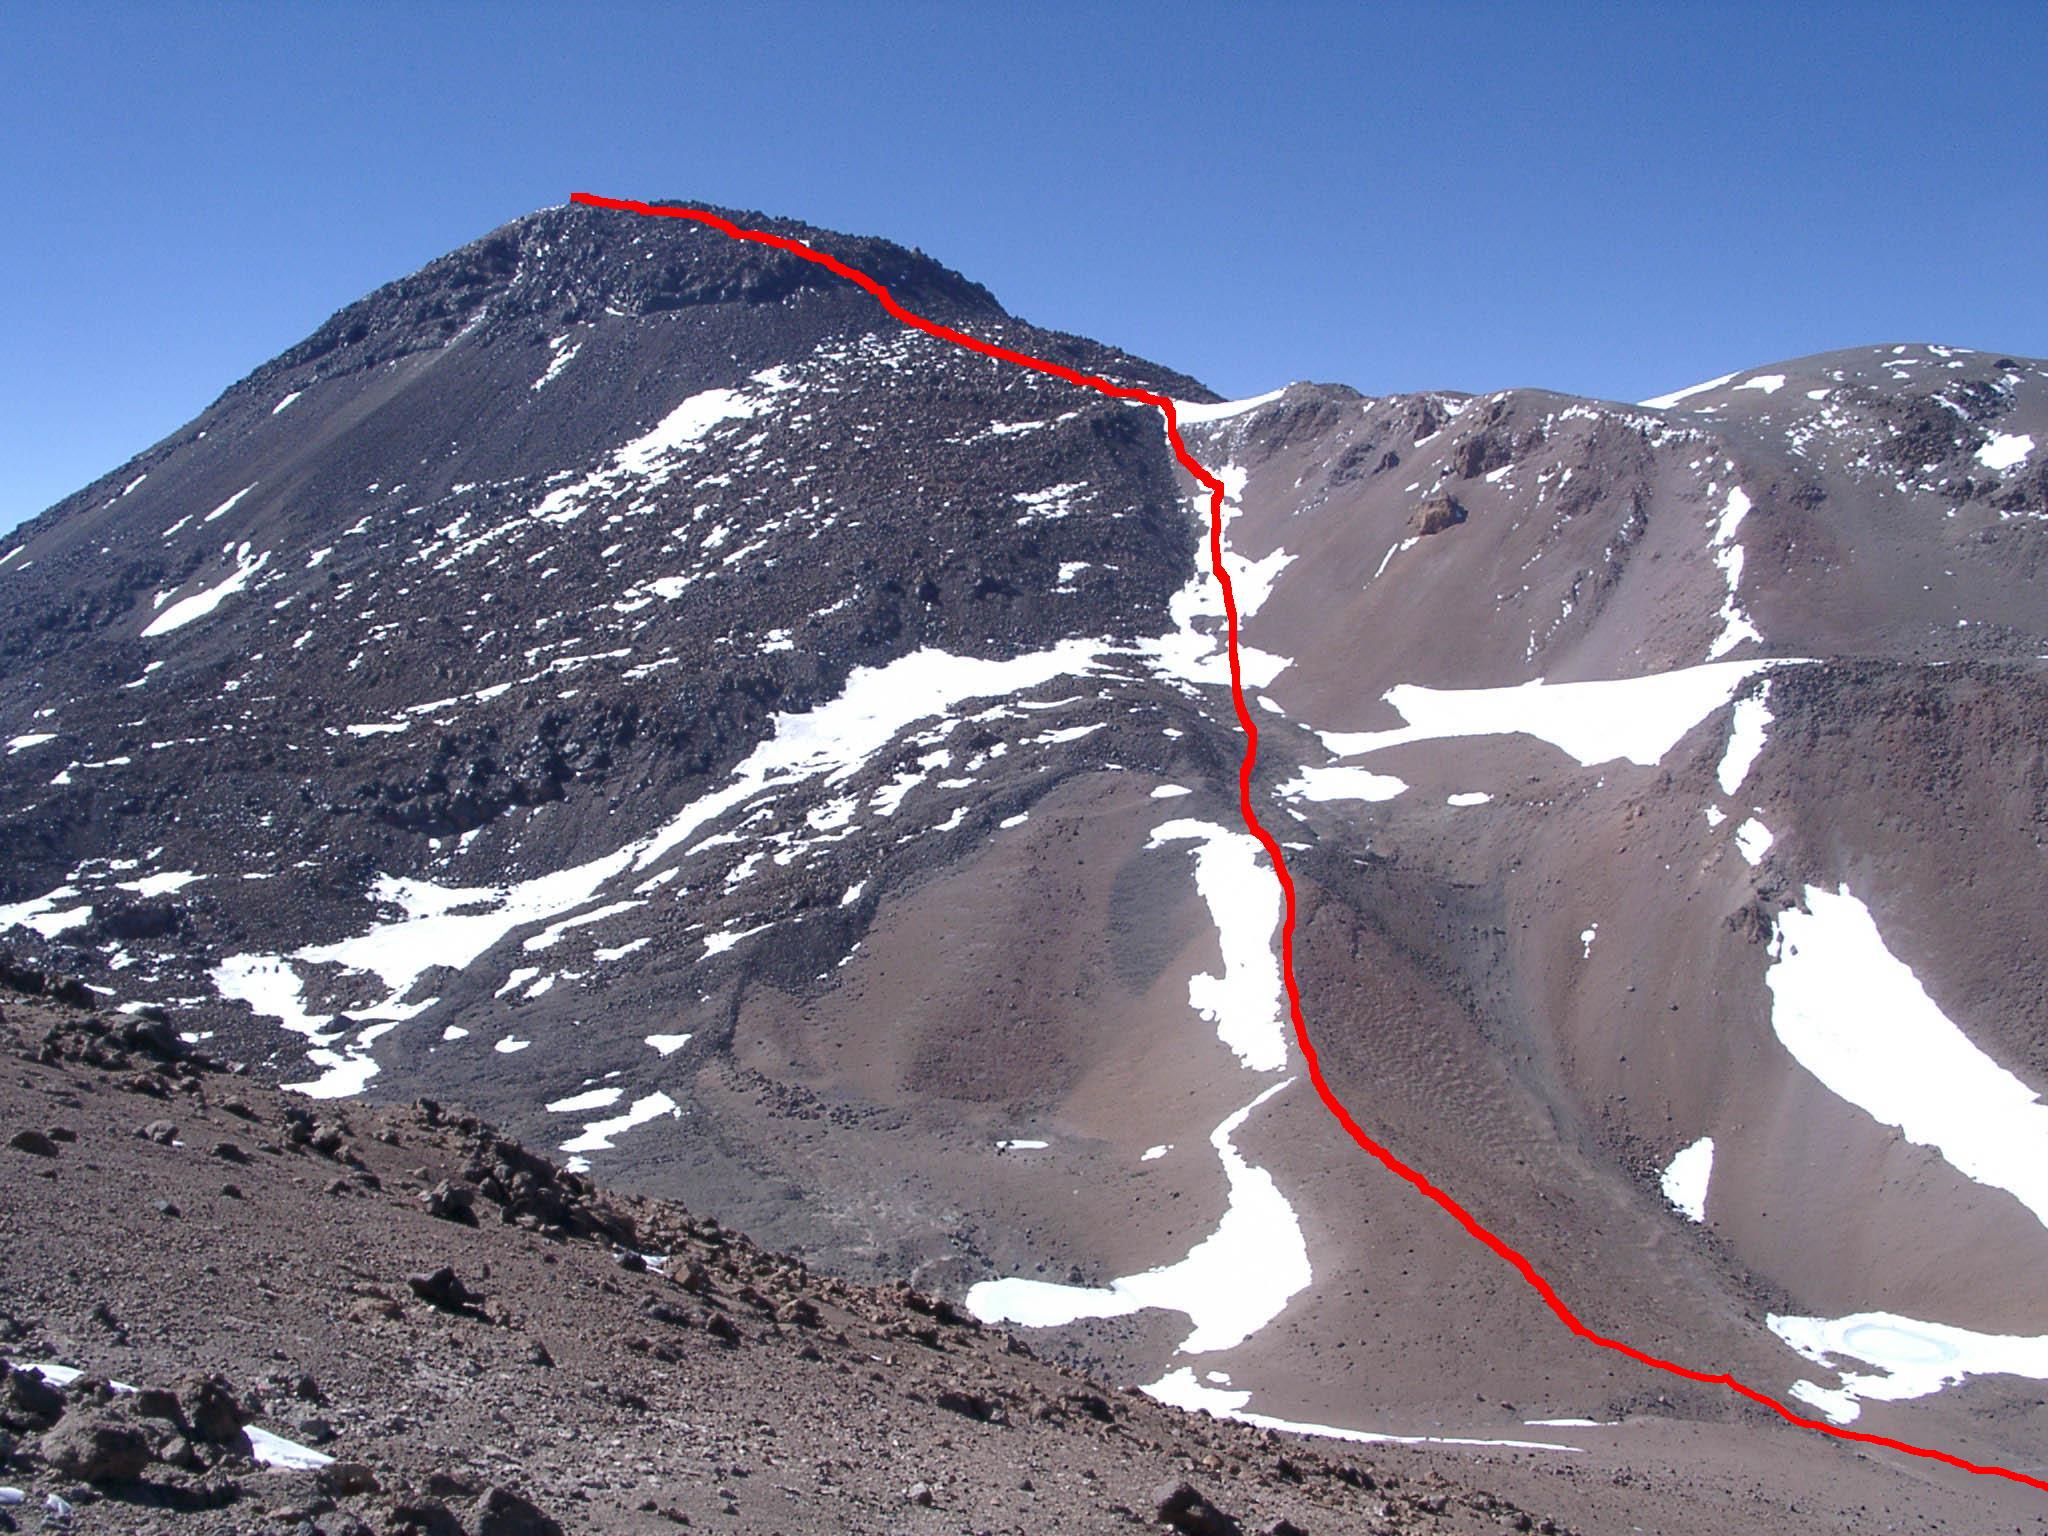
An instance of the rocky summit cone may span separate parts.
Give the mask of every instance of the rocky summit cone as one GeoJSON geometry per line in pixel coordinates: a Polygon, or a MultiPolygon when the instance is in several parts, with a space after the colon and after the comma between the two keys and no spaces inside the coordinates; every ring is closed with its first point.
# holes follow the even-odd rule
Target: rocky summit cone
{"type": "MultiPolygon", "coordinates": [[[[398,1138],[493,1137],[520,1152],[363,1160],[390,1200],[336,1170],[398,1327],[486,1328],[526,1307],[628,1328],[642,1279],[540,1291],[541,1252],[416,1241],[500,1225],[645,1265],[639,1234],[572,1220],[601,1189],[710,1216],[837,1286],[912,1286],[915,1316],[864,1346],[884,1375],[973,1336],[973,1379],[910,1383],[927,1460],[903,1469],[890,1517],[963,1499],[940,1452],[1029,1412],[993,1323],[1071,1371],[1286,1436],[1403,1436],[1450,1491],[1305,1506],[1228,1496],[1246,1449],[1175,1450],[1174,1416],[1149,1408],[1130,1490],[1060,1510],[1212,1530],[1251,1517],[1347,1531],[1452,1516],[1712,1531],[1728,1506],[1778,1530],[1844,1531],[1881,1502],[1970,1528],[2035,1508],[2024,1485],[1843,1444],[1572,1335],[1515,1270],[1340,1128],[1308,1081],[1283,990],[1280,884],[1238,808],[1239,726],[1203,493],[1170,452],[1160,414],[909,330],[841,277],[694,222],[571,206],[523,218],[350,306],[172,436],[0,541],[0,935],[17,979],[100,1011],[28,1050],[41,1071],[95,1072],[139,1019],[205,1053],[207,1106],[239,1068],[286,1149],[372,1121],[398,1138]]],[[[903,246],[727,211],[841,257],[933,321],[1175,400],[1188,450],[1222,480],[1242,679],[1261,742],[1249,793],[1299,892],[1291,965],[1327,1084],[1373,1139],[1528,1260],[1588,1329],[1717,1378],[1724,1371],[1815,1421],[2009,1468],[2039,1463],[2048,1213],[2043,892],[2048,366],[1988,352],[1896,342],[1773,364],[1634,405],[1527,390],[1372,397],[1317,383],[1230,403],[1170,369],[1012,317],[986,289],[903,246]]],[[[207,1173],[109,1208],[63,1204],[67,1243],[202,1230],[218,1265],[251,1190],[296,1188],[251,1140],[150,1107],[173,1132],[122,1154],[207,1173]]],[[[72,1366],[149,1385],[211,1357],[199,1330],[148,1359],[106,1345],[70,1291],[22,1327],[72,1366]]],[[[728,1274],[724,1326],[811,1336],[786,1306],[856,1303],[728,1274]]],[[[24,1109],[12,1169],[68,1191],[82,1156],[24,1109]]],[[[804,1530],[717,1472],[692,1521],[804,1530]]],[[[439,1505],[477,1530],[518,1513],[466,1471],[439,1505]]],[[[47,1291],[22,1201],[6,1302],[47,1291]]],[[[1046,1466],[981,1498],[1027,1522],[1046,1466]]],[[[135,1451],[117,1393],[86,1438],[135,1451]]]]}

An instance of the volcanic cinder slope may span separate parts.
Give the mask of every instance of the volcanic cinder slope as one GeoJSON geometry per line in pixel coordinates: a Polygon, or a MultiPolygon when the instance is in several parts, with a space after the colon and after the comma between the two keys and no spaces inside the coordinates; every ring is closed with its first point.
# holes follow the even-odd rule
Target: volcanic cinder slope
{"type": "MultiPolygon", "coordinates": [[[[1342,1136],[1305,1084],[1279,990],[1277,885],[1234,805],[1239,753],[1200,498],[1167,451],[1158,415],[907,332],[841,279],[694,225],[568,207],[523,219],[347,309],[178,433],[0,543],[0,941],[83,975],[113,1004],[169,1003],[207,1047],[315,1098],[460,1100],[615,1185],[680,1199],[824,1267],[943,1292],[1064,1356],[1181,1404],[1346,1433],[1474,1442],[1442,1453],[1724,1467],[1730,1486],[1840,1475],[1862,1453],[1572,1339],[1512,1272],[1342,1136]]],[[[1189,447],[1229,485],[1227,536],[1263,753],[1254,791],[1302,889],[1298,978],[1331,1082],[1365,1126],[1533,1260],[1590,1325],[1659,1354],[1740,1377],[1817,1417],[2019,1467],[2042,1462],[2048,1135],[2043,876],[2048,379],[2041,363],[1939,346],[1887,346],[1782,363],[1635,407],[1527,391],[1372,398],[1313,384],[1230,405],[1157,365],[1020,323],[973,283],[901,248],[736,214],[840,254],[923,314],[1013,348],[1179,397],[1189,447]]],[[[1884,1455],[1875,1498],[1940,1522],[1986,1494],[1965,1476],[1884,1455]]]]}

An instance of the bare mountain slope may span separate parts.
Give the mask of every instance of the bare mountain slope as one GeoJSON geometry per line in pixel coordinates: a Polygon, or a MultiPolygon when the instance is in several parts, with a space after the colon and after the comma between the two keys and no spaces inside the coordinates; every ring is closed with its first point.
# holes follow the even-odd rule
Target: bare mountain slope
{"type": "MultiPolygon", "coordinates": [[[[570,209],[534,215],[354,306],[170,439],[0,547],[0,822],[13,849],[0,922],[122,1003],[176,1003],[209,1045],[312,1097],[458,1098],[611,1181],[704,1208],[818,1264],[933,1289],[1172,1402],[1351,1433],[1438,1437],[1552,1459],[1686,1436],[1782,1478],[1845,1450],[1571,1339],[1513,1274],[1342,1136],[1304,1083],[1279,992],[1277,887],[1235,811],[1238,735],[1198,503],[1151,413],[905,333],[860,295],[691,225],[570,209]]],[[[2040,1461],[2042,1142],[2040,630],[2034,563],[2048,510],[2042,365],[1926,345],[1828,354],[1635,407],[1527,391],[1376,399],[1309,384],[1228,406],[1157,366],[1023,325],[971,283],[901,249],[781,226],[839,250],[935,319],[1178,396],[1189,446],[1231,486],[1227,532],[1262,748],[1256,787],[1303,892],[1297,970],[1325,1067],[1365,1126],[1532,1258],[1596,1328],[1804,1403],[1803,1412],[2013,1465],[2040,1461]]]]}

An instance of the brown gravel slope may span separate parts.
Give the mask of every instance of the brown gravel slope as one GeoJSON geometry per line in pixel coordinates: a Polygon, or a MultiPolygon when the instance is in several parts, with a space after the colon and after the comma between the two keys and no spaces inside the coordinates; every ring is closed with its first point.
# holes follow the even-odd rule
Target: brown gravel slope
{"type": "Polygon", "coordinates": [[[1181,1529],[1325,1531],[1563,1529],[1397,1453],[1390,1463],[1330,1459],[1273,1435],[1185,1415],[1085,1380],[912,1290],[857,1287],[815,1274],[669,1204],[611,1198],[467,1117],[430,1105],[333,1113],[176,1051],[168,1027],[0,993],[0,1123],[14,1143],[0,1150],[0,1333],[8,1359],[83,1367],[58,1424],[45,1430],[17,1410],[34,1385],[0,1380],[0,1420],[14,1415],[0,1481],[27,1496],[0,1518],[36,1530],[49,1493],[73,1503],[76,1530],[545,1531],[547,1519],[570,1531],[1089,1531],[1158,1524],[1161,1494],[1185,1480],[1213,1503],[1182,1510],[1181,1529]],[[217,1374],[260,1428],[318,1447],[344,1471],[269,1471],[90,1386],[92,1377],[173,1389],[199,1372],[217,1374]],[[110,1444],[139,1428],[154,1458],[137,1479],[88,1481],[62,1442],[89,1433],[110,1444]]]}
{"type": "Polygon", "coordinates": [[[0,1530],[374,1532],[533,1536],[553,1532],[1087,1532],[1140,1528],[1222,1533],[1988,1529],[2039,1523],[2022,1493],[1934,1476],[1754,1426],[1729,1444],[1707,1429],[1564,1456],[1384,1446],[1365,1455],[1179,1412],[1094,1382],[906,1287],[868,1288],[812,1273],[672,1204],[610,1196],[458,1112],[432,1105],[334,1110],[230,1072],[179,1046],[170,1024],[101,1014],[51,996],[43,977],[0,967],[0,1355],[86,1371],[55,1403],[20,1371],[0,1377],[0,1483],[25,1497],[0,1509],[0,1530]],[[335,1463],[318,1471],[264,1470],[238,1452],[236,1420],[318,1448],[335,1463]],[[209,1435],[204,1416],[224,1389],[236,1411],[209,1435]],[[179,1395],[111,1394],[106,1379],[179,1395]],[[67,1523],[44,1512],[51,1494],[73,1506],[67,1523]]]}

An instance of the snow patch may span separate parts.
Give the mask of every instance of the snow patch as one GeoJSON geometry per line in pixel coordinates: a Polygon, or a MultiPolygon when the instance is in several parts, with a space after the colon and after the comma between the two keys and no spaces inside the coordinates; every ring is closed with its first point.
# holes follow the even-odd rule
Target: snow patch
{"type": "Polygon", "coordinates": [[[1729,739],[1716,771],[1717,779],[1724,794],[1732,796],[1738,792],[1766,742],[1768,726],[1773,718],[1767,703],[1769,684],[1767,680],[1754,695],[1738,700],[1732,712],[1729,739]]]}
{"type": "Polygon", "coordinates": [[[1190,1355],[1236,1347],[1273,1320],[1312,1279],[1305,1243],[1297,1218],[1268,1172],[1244,1161],[1230,1139],[1254,1111],[1292,1082],[1291,1078],[1272,1085],[1218,1126],[1209,1139],[1222,1161],[1229,1183],[1229,1206],[1215,1231],[1175,1264],[1112,1280],[1107,1287],[1078,1286],[1020,1278],[984,1281],[969,1289],[965,1305],[981,1321],[1036,1327],[1062,1326],[1085,1318],[1118,1317],[1153,1308],[1183,1313],[1194,1326],[1179,1350],[1190,1355]]]}
{"type": "Polygon", "coordinates": [[[1775,840],[1769,828],[1753,815],[1738,826],[1735,835],[1738,851],[1744,860],[1753,867],[1760,864],[1775,840]]]}
{"type": "Polygon", "coordinates": [[[1974,1375],[2004,1374],[2048,1381],[2048,1337],[1987,1334],[1885,1312],[1866,1312],[1835,1319],[1770,1315],[1767,1324],[1778,1337],[1807,1358],[1841,1374],[1841,1388],[1832,1390],[1806,1380],[1793,1385],[1792,1395],[1819,1408],[1840,1425],[1860,1416],[1859,1400],[1901,1401],[1930,1395],[1974,1375]],[[1875,1373],[1840,1370],[1835,1357],[1849,1357],[1877,1368],[1875,1373]]]}
{"type": "Polygon", "coordinates": [[[1977,451],[1976,458],[1988,468],[2001,473],[2024,463],[2035,447],[2032,435],[2014,435],[1999,433],[1994,435],[1977,451]]]}
{"type": "Polygon", "coordinates": [[[1911,969],[1886,948],[1868,907],[1843,885],[1834,893],[1810,885],[1804,888],[1805,911],[1788,907],[1776,920],[1765,980],[1773,996],[1772,1028],[1791,1055],[1828,1089],[1917,1144],[1933,1148],[1956,1169],[1977,1182],[2009,1192],[2048,1226],[2048,1109],[2030,1087],[1978,1049],[1937,1007],[1911,969]]]}
{"type": "Polygon", "coordinates": [[[1174,417],[1178,425],[1184,426],[1205,424],[1234,418],[1276,401],[1285,393],[1286,386],[1246,399],[1205,404],[1174,400],[1174,417]]]}
{"type": "Polygon", "coordinates": [[[203,517],[202,523],[209,523],[218,519],[230,511],[245,497],[256,488],[257,481],[252,483],[232,495],[203,517]]]}
{"type": "Polygon", "coordinates": [[[1406,782],[1394,776],[1373,773],[1363,768],[1340,766],[1326,767],[1306,766],[1295,777],[1281,784],[1276,792],[1284,797],[1321,802],[1340,800],[1383,802],[1397,797],[1408,788],[1406,782]]]}
{"type": "Polygon", "coordinates": [[[1690,397],[1720,388],[1734,379],[1735,373],[1731,373],[1663,395],[1637,402],[1644,407],[1654,409],[1667,409],[1690,397]]]}
{"type": "Polygon", "coordinates": [[[622,1115],[586,1124],[583,1133],[561,1144],[561,1151],[579,1153],[610,1149],[617,1136],[665,1115],[677,1119],[681,1119],[682,1110],[667,1094],[657,1091],[634,1101],[622,1115]]]}
{"type": "Polygon", "coordinates": [[[1382,695],[1408,722],[1400,728],[1362,732],[1318,732],[1326,748],[1338,757],[1358,756],[1408,743],[1487,735],[1526,734],[1547,742],[1586,766],[1622,759],[1652,767],[1706,716],[1725,705],[1746,678],[1765,668],[1788,663],[1759,659],[1714,663],[1632,678],[1555,684],[1540,679],[1515,687],[1452,690],[1402,684],[1382,695]]]}
{"type": "Polygon", "coordinates": [[[1715,1148],[1712,1136],[1703,1136],[1675,1154],[1661,1177],[1661,1187],[1667,1201],[1694,1223],[1703,1223],[1715,1148]]]}
{"type": "Polygon", "coordinates": [[[1179,841],[1195,841],[1196,885],[1217,928],[1224,975],[1194,974],[1189,981],[1189,1002],[1249,1071],[1278,1071],[1286,1066],[1287,1052],[1281,976],[1272,941],[1282,919],[1279,887],[1262,866],[1263,850],[1249,834],[1202,821],[1181,818],[1156,827],[1146,845],[1149,851],[1179,841]]]}
{"type": "Polygon", "coordinates": [[[250,557],[250,545],[243,543],[235,556],[236,570],[216,585],[180,600],[162,611],[141,633],[141,638],[151,638],[173,631],[210,614],[226,599],[244,589],[253,577],[263,569],[270,557],[267,551],[250,557]]]}

